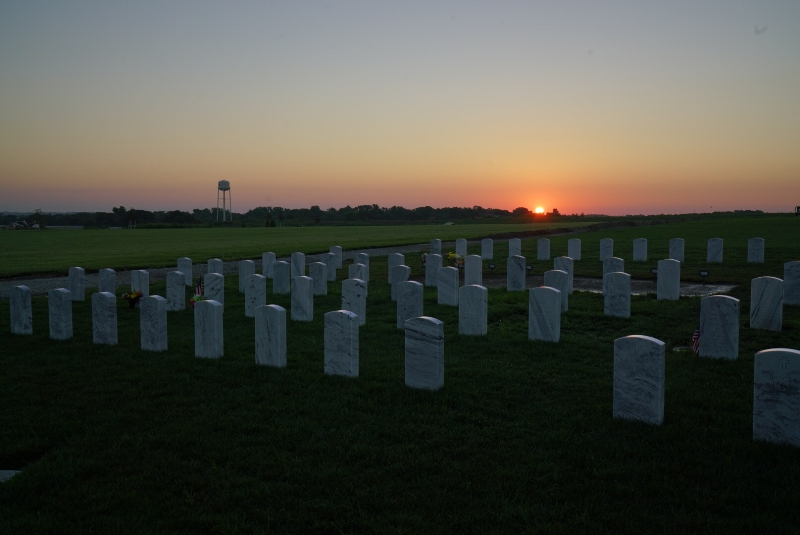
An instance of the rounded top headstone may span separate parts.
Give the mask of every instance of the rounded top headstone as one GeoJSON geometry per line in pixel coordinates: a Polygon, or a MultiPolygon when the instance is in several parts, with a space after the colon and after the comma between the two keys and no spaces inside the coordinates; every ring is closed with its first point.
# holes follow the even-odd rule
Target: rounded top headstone
{"type": "Polygon", "coordinates": [[[218,189],[221,191],[226,191],[230,190],[230,182],[227,180],[220,180],[218,183],[218,189]]]}

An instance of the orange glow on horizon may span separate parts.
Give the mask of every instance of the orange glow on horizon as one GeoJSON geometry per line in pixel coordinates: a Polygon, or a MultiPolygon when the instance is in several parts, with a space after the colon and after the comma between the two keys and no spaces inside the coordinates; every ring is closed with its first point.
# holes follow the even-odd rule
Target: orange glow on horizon
{"type": "Polygon", "coordinates": [[[535,209],[535,213],[538,214],[544,214],[545,212],[544,208],[540,207],[538,207],[535,209]]]}

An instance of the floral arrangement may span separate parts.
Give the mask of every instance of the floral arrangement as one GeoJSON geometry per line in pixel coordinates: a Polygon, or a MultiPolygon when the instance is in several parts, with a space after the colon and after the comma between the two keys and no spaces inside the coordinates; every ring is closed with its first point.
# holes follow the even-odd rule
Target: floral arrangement
{"type": "Polygon", "coordinates": [[[126,300],[131,308],[135,308],[139,301],[143,295],[140,291],[131,291],[126,293],[123,293],[121,297],[126,300]]]}
{"type": "Polygon", "coordinates": [[[189,301],[192,309],[194,308],[196,303],[207,299],[202,295],[194,295],[189,301]]]}
{"type": "Polygon", "coordinates": [[[464,258],[458,254],[451,252],[449,252],[444,255],[444,259],[448,261],[452,267],[463,268],[464,264],[464,258]]]}

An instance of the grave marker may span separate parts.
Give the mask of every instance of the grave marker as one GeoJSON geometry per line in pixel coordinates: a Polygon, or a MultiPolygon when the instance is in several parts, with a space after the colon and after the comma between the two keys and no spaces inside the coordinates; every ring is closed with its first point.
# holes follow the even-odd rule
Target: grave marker
{"type": "Polygon", "coordinates": [[[521,256],[521,240],[518,238],[511,238],[508,242],[508,257],[521,256]]]}
{"type": "Polygon", "coordinates": [[[287,366],[286,335],[286,312],[284,308],[273,304],[257,306],[255,310],[255,356],[256,364],[261,365],[282,368],[287,366]]]}
{"type": "Polygon", "coordinates": [[[604,315],[626,318],[630,318],[630,305],[631,297],[630,274],[619,272],[612,272],[604,275],[603,280],[604,308],[604,315]]]}
{"type": "Polygon", "coordinates": [[[322,255],[322,262],[326,264],[327,281],[331,282],[335,282],[337,274],[336,264],[336,260],[335,256],[331,253],[326,253],[322,255]]]}
{"type": "Polygon", "coordinates": [[[459,334],[466,335],[487,335],[488,291],[485,287],[478,285],[465,285],[459,289],[458,297],[459,315],[459,334]]]}
{"type": "Polygon", "coordinates": [[[185,274],[180,271],[170,271],[166,277],[166,306],[168,311],[181,311],[185,310],[185,274]]]}
{"type": "Polygon", "coordinates": [[[562,256],[554,259],[554,269],[564,271],[568,273],[568,277],[567,292],[570,296],[573,292],[574,272],[574,260],[570,257],[566,257],[562,256]]]}
{"type": "Polygon", "coordinates": [[[507,262],[507,291],[524,291],[526,288],[526,261],[525,257],[516,255],[508,257],[507,262]]]}
{"type": "Polygon", "coordinates": [[[266,305],[266,287],[267,279],[264,275],[254,274],[249,276],[245,282],[245,317],[255,317],[256,311],[259,307],[266,305]]]}
{"type": "Polygon", "coordinates": [[[305,254],[301,252],[295,252],[291,254],[291,276],[292,280],[296,277],[301,276],[305,276],[305,254]]]}
{"type": "Polygon", "coordinates": [[[177,259],[177,271],[184,273],[184,282],[187,287],[192,287],[193,273],[193,266],[192,259],[187,257],[183,257],[177,259]]]}
{"type": "Polygon", "coordinates": [[[341,309],[349,311],[357,315],[359,325],[365,325],[366,321],[366,300],[368,293],[368,286],[365,281],[358,279],[347,279],[342,282],[342,300],[341,309]]]}
{"type": "Polygon", "coordinates": [[[665,343],[649,336],[632,335],[616,339],[614,343],[613,400],[613,418],[641,421],[653,425],[659,425],[663,422],[664,412],[665,370],[665,343]]]}
{"type": "Polygon", "coordinates": [[[423,285],[415,281],[400,282],[397,286],[397,329],[404,329],[406,320],[417,317],[423,316],[423,285]]]}
{"type": "Polygon", "coordinates": [[[399,253],[392,253],[388,255],[388,281],[390,285],[392,282],[392,277],[391,273],[393,268],[396,266],[404,265],[404,255],[399,253]]]}
{"type": "Polygon", "coordinates": [[[28,286],[21,285],[12,287],[9,292],[11,333],[15,334],[26,335],[32,334],[32,293],[28,286]]]}
{"type": "Polygon", "coordinates": [[[613,239],[608,238],[604,238],[600,240],[599,258],[601,262],[605,260],[605,259],[613,257],[613,246],[614,244],[613,239]]]}
{"type": "Polygon", "coordinates": [[[438,286],[438,274],[439,270],[442,266],[442,257],[438,254],[428,254],[426,258],[425,269],[425,286],[438,286]]]}
{"type": "Polygon", "coordinates": [[[709,238],[707,242],[707,263],[722,263],[723,257],[723,239],[719,238],[709,238]]]}
{"type": "Polygon", "coordinates": [[[529,307],[528,336],[529,340],[541,340],[549,342],[560,342],[560,324],[562,300],[560,291],[554,288],[542,286],[529,289],[529,307]]]}
{"type": "Polygon", "coordinates": [[[390,274],[391,278],[391,297],[392,301],[396,301],[396,294],[397,286],[400,282],[404,282],[409,280],[411,272],[410,266],[401,265],[399,266],[394,266],[392,269],[390,274]]]}
{"type": "Polygon", "coordinates": [[[437,319],[423,316],[406,320],[405,328],[405,383],[407,387],[431,390],[439,390],[444,384],[444,323],[437,319]]]}
{"type": "Polygon", "coordinates": [[[309,274],[313,281],[313,291],[314,295],[327,295],[327,284],[328,280],[327,269],[327,264],[320,262],[314,262],[309,265],[309,274]]]}
{"type": "Polygon", "coordinates": [[[783,288],[783,280],[774,277],[762,276],[751,280],[750,328],[780,332],[782,328],[783,288]]]}
{"type": "Polygon", "coordinates": [[[780,444],[787,444],[800,447],[800,352],[794,349],[776,348],[761,351],[755,354],[754,371],[753,434],[753,439],[780,444]]]}
{"type": "Polygon", "coordinates": [[[791,261],[784,264],[784,305],[800,305],[800,261],[791,261]]]}
{"type": "Polygon", "coordinates": [[[550,260],[550,240],[546,238],[539,238],[537,242],[537,260],[550,260]]]}
{"type": "Polygon", "coordinates": [[[245,293],[245,286],[247,278],[248,277],[255,274],[255,262],[251,260],[242,260],[238,262],[239,278],[239,293],[245,293]]]}
{"type": "Polygon", "coordinates": [[[701,311],[699,331],[699,344],[698,353],[700,357],[720,358],[732,360],[738,357],[740,301],[730,296],[716,295],[703,298],[701,302],[701,311]]]}
{"type": "Polygon", "coordinates": [[[329,252],[334,255],[335,259],[335,265],[336,269],[342,269],[342,248],[339,246],[330,246],[329,252]]]}
{"type": "Polygon", "coordinates": [[[359,377],[359,324],[357,315],[352,312],[344,310],[327,312],[324,316],[324,374],[329,375],[339,375],[349,377],[359,377]]]}
{"type": "Polygon", "coordinates": [[[438,282],[437,302],[441,305],[458,306],[459,276],[459,270],[454,267],[443,267],[439,269],[438,282]]]}
{"type": "Polygon", "coordinates": [[[81,267],[70,267],[68,274],[68,285],[72,301],[85,301],[85,270],[81,267]]]}
{"type": "Polygon", "coordinates": [[[657,300],[679,300],[680,296],[680,269],[681,265],[680,261],[672,259],[665,259],[658,262],[657,291],[657,300]]]}
{"type": "Polygon", "coordinates": [[[213,258],[208,260],[207,265],[207,273],[216,273],[222,275],[224,274],[224,264],[222,260],[217,258],[213,258]]]}
{"type": "Polygon", "coordinates": [[[759,238],[748,238],[748,255],[747,259],[748,263],[764,263],[764,251],[765,241],[763,238],[759,238]]]}
{"type": "Polygon", "coordinates": [[[116,281],[115,270],[109,268],[99,269],[98,276],[98,292],[105,292],[115,294],[116,290],[116,281]]]}
{"type": "Polygon", "coordinates": [[[569,274],[565,271],[561,270],[551,270],[544,273],[544,286],[558,289],[561,295],[561,312],[568,312],[568,300],[569,296],[568,289],[569,274]]]}
{"type": "Polygon", "coordinates": [[[224,305],[224,275],[217,273],[209,273],[204,276],[204,295],[207,300],[213,300],[217,302],[221,305],[224,305]]]}
{"type": "Polygon", "coordinates": [[[581,260],[581,240],[577,238],[572,239],[568,240],[568,254],[567,256],[571,258],[575,261],[581,260]]]}
{"type": "Polygon", "coordinates": [[[638,238],[633,240],[633,262],[643,262],[647,261],[648,256],[647,247],[647,239],[643,238],[638,238]]]}
{"type": "Polygon", "coordinates": [[[362,280],[367,283],[369,267],[365,265],[360,263],[354,263],[349,266],[348,271],[349,278],[362,280]]]}
{"type": "Polygon", "coordinates": [[[73,337],[72,314],[72,300],[69,290],[62,288],[48,290],[49,321],[50,339],[63,340],[73,337]]]}
{"type": "Polygon", "coordinates": [[[117,332],[117,322],[116,299],[114,293],[104,292],[92,294],[91,300],[92,306],[92,321],[93,343],[103,345],[117,345],[118,341],[117,332]]]}
{"type": "Polygon", "coordinates": [[[262,255],[262,275],[268,279],[273,279],[273,266],[277,259],[275,252],[263,252],[262,255]]]}
{"type": "Polygon", "coordinates": [[[484,238],[481,242],[481,258],[485,260],[493,260],[493,240],[490,238],[484,238]]]}
{"type": "Polygon", "coordinates": [[[620,258],[615,257],[611,257],[603,260],[603,275],[613,272],[624,272],[624,260],[620,258]]]}
{"type": "Polygon", "coordinates": [[[465,257],[464,268],[465,277],[464,282],[465,285],[482,285],[482,260],[481,256],[475,255],[468,255],[465,257]]]}
{"type": "Polygon", "coordinates": [[[167,302],[165,298],[154,294],[153,296],[143,297],[140,302],[140,320],[141,342],[141,349],[145,351],[166,351],[168,348],[167,325],[167,302]]]}
{"type": "Polygon", "coordinates": [[[309,322],[313,321],[313,281],[310,277],[304,276],[299,276],[292,279],[291,302],[291,320],[298,321],[309,322]]]}
{"type": "MultiPolygon", "coordinates": [[[[224,352],[223,333],[223,305],[215,300],[207,299],[195,303],[194,314],[195,356],[202,358],[221,358],[224,352]]],[[[212,273],[205,276],[207,277],[216,275],[222,278],[221,274],[212,273]]]]}
{"type": "MultiPolygon", "coordinates": [[[[370,259],[368,253],[356,253],[354,256],[354,264],[361,264],[365,266],[365,269],[361,272],[359,277],[355,277],[361,279],[368,283],[369,281],[369,273],[370,259]]],[[[353,278],[352,276],[349,278],[353,278]]]]}
{"type": "Polygon", "coordinates": [[[455,241],[456,254],[461,257],[465,257],[467,254],[467,239],[460,238],[455,241]]]}
{"type": "Polygon", "coordinates": [[[132,292],[140,292],[143,298],[149,296],[149,272],[145,270],[132,270],[130,276],[131,283],[130,288],[132,292]]]}
{"type": "Polygon", "coordinates": [[[674,238],[669,240],[669,259],[677,260],[682,263],[684,262],[684,252],[685,244],[684,239],[680,238],[674,238]]]}
{"type": "Polygon", "coordinates": [[[439,239],[432,239],[430,243],[430,254],[442,255],[441,248],[441,240],[439,239]]]}
{"type": "Polygon", "coordinates": [[[273,293],[277,295],[285,295],[290,293],[290,264],[284,261],[278,261],[273,264],[273,293]]]}

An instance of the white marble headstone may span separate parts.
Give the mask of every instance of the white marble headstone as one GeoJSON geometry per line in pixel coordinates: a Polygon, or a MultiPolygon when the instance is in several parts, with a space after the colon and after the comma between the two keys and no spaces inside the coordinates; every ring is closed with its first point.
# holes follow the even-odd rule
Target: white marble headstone
{"type": "Polygon", "coordinates": [[[405,259],[404,255],[400,253],[392,253],[388,255],[388,273],[387,275],[389,284],[393,283],[392,282],[392,277],[391,272],[393,267],[397,266],[404,265],[405,259]]]}
{"type": "Polygon", "coordinates": [[[166,351],[168,348],[167,325],[167,302],[165,298],[157,295],[147,297],[143,297],[140,302],[140,320],[141,342],[141,349],[147,351],[166,351]]]}
{"type": "Polygon", "coordinates": [[[261,365],[282,368],[287,366],[286,333],[286,312],[284,308],[277,305],[261,305],[255,309],[255,356],[256,364],[261,365]]]}
{"type": "Polygon", "coordinates": [[[15,334],[27,335],[32,334],[32,293],[28,286],[21,285],[12,287],[9,291],[10,312],[11,332],[15,334]]]}
{"type": "Polygon", "coordinates": [[[337,375],[349,377],[359,377],[359,323],[357,315],[347,310],[330,311],[324,315],[324,374],[329,375],[337,375]]]}
{"type": "Polygon", "coordinates": [[[62,288],[48,290],[49,325],[50,339],[63,340],[73,337],[72,312],[72,300],[69,290],[62,288]]]}
{"type": "Polygon", "coordinates": [[[567,256],[571,258],[575,261],[581,260],[581,240],[577,238],[573,238],[568,240],[568,252],[567,256]]]}
{"type": "Polygon", "coordinates": [[[753,439],[800,447],[800,351],[786,348],[776,348],[761,351],[755,354],[754,371],[753,434],[753,439]]]}
{"type": "Polygon", "coordinates": [[[764,252],[765,240],[762,238],[755,237],[757,238],[748,238],[748,255],[747,259],[748,263],[764,263],[764,252]]]}
{"type": "Polygon", "coordinates": [[[238,262],[239,276],[239,281],[238,281],[240,293],[245,293],[245,286],[247,278],[248,277],[255,274],[255,262],[251,260],[242,260],[238,262]]]}
{"type": "Polygon", "coordinates": [[[305,262],[305,254],[301,252],[295,252],[291,254],[291,278],[293,279],[299,276],[305,276],[306,272],[305,262]]]}
{"type": "Polygon", "coordinates": [[[456,250],[456,254],[461,257],[465,257],[467,254],[467,240],[462,238],[457,239],[455,244],[456,250]]]}
{"type": "Polygon", "coordinates": [[[435,254],[440,255],[442,254],[441,247],[441,240],[439,239],[432,239],[430,243],[430,254],[435,254]]]}
{"type": "Polygon", "coordinates": [[[206,299],[215,301],[224,306],[224,275],[217,273],[209,273],[204,276],[204,295],[206,299]]]}
{"type": "Polygon", "coordinates": [[[679,300],[680,294],[680,274],[681,262],[673,259],[666,259],[658,261],[657,286],[657,300],[679,300]]]}
{"type": "Polygon", "coordinates": [[[603,280],[604,308],[604,315],[626,318],[630,318],[631,291],[630,274],[619,272],[612,272],[604,275],[603,280]]]}
{"type": "Polygon", "coordinates": [[[350,278],[359,278],[364,281],[368,283],[369,279],[370,258],[367,253],[354,253],[354,265],[360,264],[364,266],[361,272],[355,273],[356,277],[351,276],[350,278]]]}
{"type": "Polygon", "coordinates": [[[459,284],[460,273],[458,269],[454,267],[442,267],[439,270],[437,303],[441,305],[458,306],[459,284]]]}
{"type": "Polygon", "coordinates": [[[620,258],[614,257],[610,257],[605,259],[604,259],[602,264],[603,268],[603,275],[613,272],[625,272],[624,264],[624,260],[620,258]]]}
{"type": "Polygon", "coordinates": [[[396,324],[398,329],[403,329],[405,325],[406,320],[416,317],[423,316],[423,285],[415,281],[400,282],[397,286],[397,320],[396,324]]]}
{"type": "Polygon", "coordinates": [[[115,294],[116,290],[116,275],[115,270],[109,268],[99,269],[98,276],[98,292],[106,292],[115,294]]]}
{"type": "Polygon", "coordinates": [[[604,238],[600,240],[599,259],[602,261],[608,258],[613,257],[613,248],[614,244],[613,239],[608,238],[604,238]]]}
{"type": "Polygon", "coordinates": [[[313,321],[313,280],[307,276],[300,276],[292,278],[291,304],[291,320],[296,321],[310,322],[313,321]]]}
{"type": "Polygon", "coordinates": [[[177,259],[177,271],[184,273],[184,282],[186,286],[192,287],[193,275],[193,266],[192,259],[187,257],[183,257],[177,259]]]}
{"type": "Polygon", "coordinates": [[[647,239],[643,238],[638,238],[633,240],[633,262],[643,262],[647,261],[648,257],[647,243],[647,239]]]}
{"type": "Polygon", "coordinates": [[[391,297],[392,301],[396,301],[396,287],[400,282],[404,282],[409,280],[411,272],[411,268],[409,266],[401,265],[399,266],[394,266],[391,270],[390,274],[391,280],[391,297]]]}
{"type": "Polygon", "coordinates": [[[70,267],[68,274],[68,285],[72,301],[85,301],[85,270],[81,267],[70,267]]]}
{"type": "Polygon", "coordinates": [[[320,262],[314,262],[309,265],[309,275],[313,281],[313,291],[314,295],[327,295],[327,284],[328,280],[327,269],[327,264],[320,262]]]}
{"type": "Polygon", "coordinates": [[[672,238],[669,242],[669,258],[684,263],[684,252],[685,244],[684,239],[680,238],[672,238]]]}
{"type": "Polygon", "coordinates": [[[168,311],[181,311],[185,310],[185,276],[183,272],[179,271],[172,271],[167,273],[166,278],[166,305],[168,311]]]}
{"type": "Polygon", "coordinates": [[[208,260],[207,265],[207,273],[213,273],[224,274],[224,264],[222,260],[217,258],[213,258],[208,260]]]}
{"type": "Polygon", "coordinates": [[[130,287],[131,291],[141,293],[143,298],[149,296],[149,272],[145,270],[132,270],[130,276],[131,283],[130,287]]]}
{"type": "Polygon", "coordinates": [[[518,238],[511,238],[508,242],[508,257],[521,256],[521,240],[518,238]]]}
{"type": "Polygon", "coordinates": [[[335,266],[337,270],[342,268],[342,248],[339,246],[330,246],[329,252],[334,255],[335,259],[335,266]]]}
{"type": "Polygon", "coordinates": [[[699,328],[699,344],[698,353],[700,357],[719,358],[732,360],[738,357],[740,315],[740,301],[730,296],[716,295],[703,298],[701,302],[701,312],[699,328]]]}
{"type": "Polygon", "coordinates": [[[277,259],[275,252],[263,252],[262,255],[262,275],[268,279],[273,279],[273,265],[277,259]]]}
{"type": "Polygon", "coordinates": [[[321,260],[326,266],[327,280],[330,282],[335,282],[337,274],[336,263],[336,257],[331,253],[326,253],[321,256],[321,260]]]}
{"type": "Polygon", "coordinates": [[[539,238],[537,242],[537,260],[550,260],[550,240],[546,238],[539,238]]]}
{"type": "Polygon", "coordinates": [[[277,295],[284,295],[289,294],[291,290],[290,283],[290,264],[284,261],[276,261],[273,265],[273,293],[277,295]]]}
{"type": "Polygon", "coordinates": [[[110,345],[115,345],[118,343],[117,328],[117,319],[116,298],[114,293],[105,292],[93,293],[91,299],[92,307],[92,318],[93,344],[110,345]]]}
{"type": "Polygon", "coordinates": [[[750,328],[780,332],[782,328],[783,290],[783,281],[775,277],[763,276],[751,280],[750,328]]]}
{"type": "Polygon", "coordinates": [[[554,260],[554,269],[564,271],[568,273],[568,279],[567,292],[570,296],[573,292],[574,274],[574,260],[570,257],[556,257],[554,260]]]}
{"type": "Polygon", "coordinates": [[[406,320],[405,328],[405,385],[412,388],[432,390],[439,390],[444,385],[444,323],[435,318],[423,316],[406,320]]]}
{"type": "Polygon", "coordinates": [[[554,288],[543,286],[529,289],[529,307],[528,336],[529,340],[541,340],[549,342],[560,342],[560,325],[562,301],[561,292],[554,288]]]}
{"type": "Polygon", "coordinates": [[[224,352],[223,329],[223,305],[215,300],[208,299],[195,303],[194,312],[195,356],[203,358],[221,358],[224,352]]]}
{"type": "Polygon", "coordinates": [[[488,290],[484,287],[480,285],[465,285],[460,288],[458,297],[459,315],[459,334],[466,335],[486,335],[488,321],[487,317],[488,311],[488,290]]]}
{"type": "Polygon", "coordinates": [[[365,281],[358,279],[347,279],[342,282],[342,300],[341,309],[352,312],[358,316],[358,325],[365,325],[366,321],[366,300],[368,293],[368,286],[365,281]]]}
{"type": "Polygon", "coordinates": [[[641,421],[653,425],[659,425],[663,422],[664,412],[665,372],[665,343],[649,336],[632,335],[616,339],[614,343],[613,400],[613,418],[641,421]]]}
{"type": "Polygon", "coordinates": [[[464,268],[464,285],[482,285],[482,266],[483,264],[481,256],[477,255],[468,255],[465,257],[464,268]]]}
{"type": "Polygon", "coordinates": [[[524,291],[526,288],[526,261],[525,257],[516,255],[508,257],[507,262],[507,291],[524,291]]]}
{"type": "Polygon", "coordinates": [[[551,270],[544,273],[544,286],[557,289],[561,294],[561,312],[568,312],[568,297],[569,299],[568,286],[569,276],[567,272],[562,270],[551,270]]]}
{"type": "Polygon", "coordinates": [[[784,305],[800,305],[800,261],[791,261],[784,264],[784,305]]]}
{"type": "Polygon", "coordinates": [[[441,255],[432,253],[427,255],[425,267],[425,286],[438,286],[438,274],[439,270],[442,266],[442,259],[441,255]]]}
{"type": "Polygon", "coordinates": [[[348,278],[355,279],[363,280],[364,282],[368,282],[369,269],[366,265],[359,263],[355,263],[348,266],[348,278]]]}
{"type": "Polygon", "coordinates": [[[260,307],[266,305],[266,298],[267,288],[266,290],[267,279],[264,275],[254,274],[248,277],[245,283],[245,317],[255,317],[256,310],[260,307]]]}
{"type": "Polygon", "coordinates": [[[723,238],[709,238],[707,242],[707,263],[721,263],[723,260],[723,238]]]}
{"type": "Polygon", "coordinates": [[[481,242],[481,258],[485,260],[489,260],[493,259],[493,240],[490,238],[484,238],[481,242]]]}

